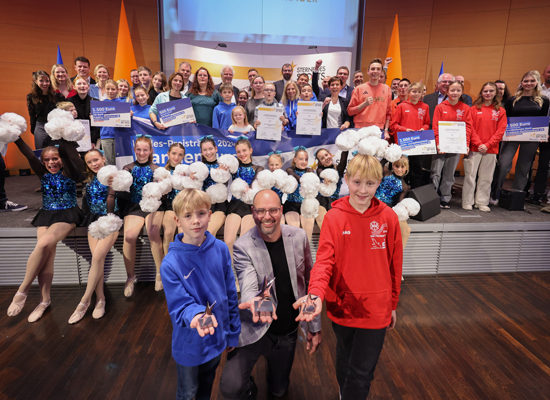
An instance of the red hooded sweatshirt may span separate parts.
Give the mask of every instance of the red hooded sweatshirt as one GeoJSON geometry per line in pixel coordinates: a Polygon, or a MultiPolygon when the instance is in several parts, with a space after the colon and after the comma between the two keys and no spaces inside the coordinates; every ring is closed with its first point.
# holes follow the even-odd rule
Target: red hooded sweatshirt
{"type": "Polygon", "coordinates": [[[434,113],[432,125],[434,132],[437,147],[439,144],[439,134],[438,123],[440,120],[445,121],[464,121],[466,124],[466,129],[467,147],[470,148],[470,140],[476,145],[482,145],[473,128],[470,106],[459,100],[456,105],[452,105],[446,100],[436,106],[434,113]]]}
{"type": "Polygon", "coordinates": [[[430,122],[429,109],[428,105],[420,101],[414,104],[409,101],[404,101],[398,105],[393,114],[391,124],[391,134],[394,135],[397,143],[397,137],[396,133],[406,131],[408,128],[418,132],[421,129],[428,130],[430,122]]]}
{"type": "Polygon", "coordinates": [[[370,207],[362,214],[352,207],[348,196],[333,202],[331,210],[326,214],[321,231],[316,261],[310,276],[309,292],[326,300],[327,314],[332,321],[343,326],[367,329],[382,329],[391,323],[391,312],[396,309],[400,293],[403,255],[401,233],[398,218],[394,211],[376,198],[372,198],[370,207]]]}
{"type": "MultiPolygon", "coordinates": [[[[499,150],[499,144],[505,132],[507,124],[507,118],[505,108],[501,107],[496,111],[493,105],[488,106],[482,105],[480,110],[475,106],[471,106],[471,114],[475,131],[481,143],[479,144],[485,144],[488,148],[487,153],[494,154],[498,154],[499,150]]],[[[472,144],[471,150],[478,153],[478,145],[472,144]]]]}

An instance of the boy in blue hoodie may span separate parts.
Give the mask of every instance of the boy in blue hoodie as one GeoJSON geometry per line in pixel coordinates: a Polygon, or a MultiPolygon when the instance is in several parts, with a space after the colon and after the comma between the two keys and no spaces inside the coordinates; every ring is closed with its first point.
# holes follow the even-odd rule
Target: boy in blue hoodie
{"type": "Polygon", "coordinates": [[[206,192],[194,189],[186,189],[178,193],[172,204],[177,224],[182,231],[170,245],[169,250],[161,265],[161,274],[169,313],[173,324],[172,345],[172,354],[177,364],[178,384],[177,399],[210,398],[213,383],[222,352],[226,349],[229,353],[238,343],[241,327],[238,309],[238,299],[229,251],[225,243],[213,237],[207,230],[211,214],[211,200],[206,192]],[[212,307],[211,325],[201,327],[200,319],[204,316],[207,303],[212,307]]]}
{"type": "Polygon", "coordinates": [[[220,85],[219,91],[223,99],[223,102],[221,102],[214,108],[213,115],[213,122],[212,127],[220,129],[228,130],[232,124],[232,120],[231,115],[233,109],[236,105],[231,101],[234,94],[232,84],[224,83],[220,85]]]}

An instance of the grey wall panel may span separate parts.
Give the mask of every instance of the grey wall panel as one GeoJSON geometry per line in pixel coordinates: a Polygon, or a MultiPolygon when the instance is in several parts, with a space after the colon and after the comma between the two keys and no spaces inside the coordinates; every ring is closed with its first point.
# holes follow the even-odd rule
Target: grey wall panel
{"type": "Polygon", "coordinates": [[[441,237],[441,232],[432,232],[414,233],[411,234],[404,251],[403,260],[403,275],[429,275],[436,274],[437,270],[441,237]]]}
{"type": "Polygon", "coordinates": [[[550,231],[539,231],[537,232],[527,231],[522,233],[522,237],[521,250],[519,255],[517,271],[546,271],[550,270],[550,231]]]}

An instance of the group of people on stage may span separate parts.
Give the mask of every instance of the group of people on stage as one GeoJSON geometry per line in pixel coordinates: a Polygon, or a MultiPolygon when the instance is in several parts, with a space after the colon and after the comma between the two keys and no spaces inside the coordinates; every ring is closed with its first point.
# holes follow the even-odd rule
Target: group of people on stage
{"type": "MultiPolygon", "coordinates": [[[[490,198],[497,198],[516,151],[520,147],[513,188],[524,190],[539,143],[501,142],[508,116],[547,116],[549,111],[550,65],[541,76],[536,70],[525,73],[514,96],[510,96],[505,82],[485,82],[474,102],[465,95],[463,77],[441,74],[434,93],[426,95],[425,85],[400,78],[394,89],[384,84],[388,60],[373,59],[368,66],[366,82],[361,71],[353,73],[354,88],[348,85],[349,69],[343,66],[319,86],[320,60],[316,62],[312,82],[306,73],[292,80],[292,65],[282,66],[283,79],[269,84],[253,68],[247,73],[251,85],[241,90],[232,85],[233,67],[221,68],[222,84],[215,86],[206,67],[197,69],[191,82],[192,66],[185,62],[167,79],[161,71],[154,74],[145,66],[131,72],[131,81],[111,80],[108,68],[100,64],[94,70],[95,80],[90,77],[90,62],[84,57],[75,58],[76,77],[70,79],[64,65],[54,64],[50,75],[44,71],[33,72],[33,88],[27,99],[36,148],[43,148],[39,159],[20,137],[15,143],[40,179],[43,205],[31,223],[37,227],[38,242],[28,260],[25,277],[8,310],[9,317],[22,313],[32,281],[38,277],[42,300],[27,319],[35,323],[51,304],[50,296],[56,247],[76,226],[88,226],[103,216],[117,214],[123,218],[123,255],[128,278],[123,293],[129,297],[134,294],[136,241],[145,224],[157,272],[155,290],[164,290],[173,326],[173,355],[178,365],[178,396],[208,398],[222,351],[228,350],[228,359],[221,381],[221,393],[228,399],[256,398],[257,389],[250,373],[261,354],[268,360],[268,387],[275,396],[283,395],[288,387],[300,320],[306,333],[308,349],[314,352],[322,340],[319,316],[324,299],[338,341],[336,368],[341,397],[366,399],[387,330],[395,326],[401,278],[403,248],[406,240],[396,214],[389,209],[404,197],[407,188],[423,185],[426,156],[404,156],[385,167],[373,156],[343,152],[338,163],[327,149],[316,150],[314,171],[305,148],[296,146],[291,166],[284,171],[297,183],[295,190],[285,196],[278,188],[261,190],[255,195],[252,207],[235,194],[221,203],[213,203],[207,190],[217,183],[212,174],[227,173],[230,167],[218,159],[216,142],[210,136],[200,137],[201,160],[210,172],[200,189],[171,190],[156,212],[145,212],[140,205],[145,185],[154,181],[155,170],[165,167],[172,175],[186,154],[182,143],[173,143],[168,150],[168,162],[163,166],[154,165],[152,139],[141,134],[134,143],[135,161],[123,167],[133,178],[129,193],[118,192],[98,180],[98,174],[102,167],[115,164],[114,128],[91,128],[93,148],[81,156],[71,142],[50,139],[44,127],[50,112],[58,107],[81,119],[90,119],[90,99],[131,102],[133,116],[149,118],[157,129],[167,129],[157,116],[157,104],[189,97],[198,123],[241,133],[234,147],[239,166],[230,173],[232,180],[242,179],[250,188],[263,170],[280,171],[286,161],[277,150],[269,154],[267,165],[255,165],[247,134],[258,127],[257,106],[279,104],[286,109],[281,119],[285,130],[296,130],[297,101],[301,99],[323,101],[323,127],[341,129],[377,126],[386,140],[398,143],[397,132],[433,129],[439,150],[438,121],[465,121],[469,151],[464,161],[466,175],[463,192],[462,208],[489,211],[490,198]],[[327,169],[334,169],[336,191],[328,197],[318,193],[319,210],[317,218],[304,217],[301,177],[312,172],[319,176],[327,169]],[[322,229],[314,268],[309,245],[315,222],[322,229]],[[273,311],[256,311],[266,295],[274,304],[273,311]],[[85,183],[82,210],[77,203],[77,182],[85,183]],[[339,196],[344,179],[349,189],[349,196],[339,196]],[[214,237],[224,225],[224,243],[214,237]],[[501,152],[498,171],[494,173],[497,153],[501,152]],[[241,295],[238,301],[234,271],[241,295]],[[271,282],[269,291],[262,282],[271,282]]],[[[105,259],[118,237],[118,230],[103,238],[88,237],[92,259],[86,291],[68,322],[73,324],[83,319],[96,293],[93,318],[103,318],[106,308],[103,281],[105,259]]],[[[431,181],[441,195],[441,208],[448,208],[459,154],[439,153],[431,157],[431,181]]],[[[534,202],[544,194],[550,148],[541,142],[534,202]]]]}

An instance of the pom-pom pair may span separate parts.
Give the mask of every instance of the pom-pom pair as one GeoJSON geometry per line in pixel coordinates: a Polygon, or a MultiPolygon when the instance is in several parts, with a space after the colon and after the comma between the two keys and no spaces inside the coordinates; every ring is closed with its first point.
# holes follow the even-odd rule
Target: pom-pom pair
{"type": "Polygon", "coordinates": [[[300,188],[299,193],[304,199],[301,205],[300,214],[305,218],[314,218],[318,216],[319,204],[318,200],[315,198],[318,194],[321,186],[321,182],[319,178],[315,173],[310,172],[303,175],[300,180],[300,188]]]}
{"type": "Polygon", "coordinates": [[[211,170],[210,175],[213,180],[218,183],[226,183],[231,178],[231,174],[235,173],[237,170],[239,165],[238,160],[234,156],[229,154],[225,154],[218,158],[218,163],[219,167],[211,170]]]}
{"type": "Polygon", "coordinates": [[[170,171],[164,168],[157,168],[154,173],[153,176],[155,182],[159,183],[159,185],[163,194],[168,194],[172,189],[172,176],[170,173],[170,171]]]}
{"type": "Polygon", "coordinates": [[[171,178],[172,182],[172,187],[177,190],[182,190],[186,188],[201,189],[204,181],[208,176],[209,172],[208,168],[203,162],[194,162],[188,166],[183,164],[177,165],[171,178]]]}
{"type": "Polygon", "coordinates": [[[0,143],[11,143],[17,140],[20,136],[27,128],[27,124],[25,119],[21,116],[17,114],[8,112],[0,115],[0,143]]]}
{"type": "Polygon", "coordinates": [[[156,182],[150,182],[145,185],[142,190],[142,199],[139,204],[142,211],[149,213],[156,212],[162,203],[161,199],[163,194],[161,185],[156,182]]]}
{"type": "Polygon", "coordinates": [[[323,180],[319,188],[319,193],[325,197],[329,197],[333,195],[337,188],[337,184],[340,178],[338,173],[335,169],[327,168],[321,172],[320,176],[323,180]]]}
{"type": "Polygon", "coordinates": [[[48,114],[48,121],[44,127],[49,136],[54,140],[64,139],[68,141],[77,141],[82,139],[85,134],[85,129],[83,125],[77,121],[75,121],[71,113],[60,109],[55,109],[48,114]]]}
{"type": "Polygon", "coordinates": [[[130,172],[123,170],[118,170],[115,166],[111,165],[109,166],[105,166],[100,169],[97,174],[97,177],[100,183],[106,186],[110,186],[116,191],[124,191],[128,192],[133,182],[133,178],[130,172]]]}
{"type": "Polygon", "coordinates": [[[89,225],[88,230],[91,236],[96,239],[100,240],[105,238],[113,233],[118,232],[121,228],[123,224],[123,220],[114,214],[110,214],[101,217],[96,221],[89,225]]]}
{"type": "Polygon", "coordinates": [[[405,221],[409,219],[409,216],[414,216],[418,214],[420,210],[420,204],[415,200],[411,198],[405,198],[399,203],[393,207],[394,212],[396,213],[400,221],[405,221]]]}
{"type": "Polygon", "coordinates": [[[275,181],[274,186],[282,192],[288,194],[293,193],[296,189],[298,187],[298,183],[296,179],[288,174],[287,172],[281,169],[278,169],[272,172],[275,181]]]}

